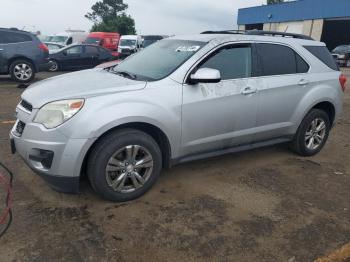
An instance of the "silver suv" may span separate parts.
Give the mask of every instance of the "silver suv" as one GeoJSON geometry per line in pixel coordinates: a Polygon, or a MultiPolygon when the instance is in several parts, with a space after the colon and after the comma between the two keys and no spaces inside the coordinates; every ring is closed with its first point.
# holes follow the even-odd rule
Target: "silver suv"
{"type": "Polygon", "coordinates": [[[162,169],[176,164],[288,141],[294,151],[303,156],[314,156],[324,147],[332,127],[341,113],[343,93],[346,79],[340,72],[334,60],[324,44],[298,35],[275,35],[256,32],[241,34],[234,32],[207,32],[199,35],[173,37],[159,42],[130,57],[112,69],[95,69],[72,73],[56,77],[34,84],[24,92],[16,110],[18,119],[10,134],[12,150],[19,153],[28,165],[55,189],[64,192],[78,192],[81,175],[86,173],[94,190],[105,198],[114,201],[128,201],[139,197],[149,190],[156,181],[162,169]]]}

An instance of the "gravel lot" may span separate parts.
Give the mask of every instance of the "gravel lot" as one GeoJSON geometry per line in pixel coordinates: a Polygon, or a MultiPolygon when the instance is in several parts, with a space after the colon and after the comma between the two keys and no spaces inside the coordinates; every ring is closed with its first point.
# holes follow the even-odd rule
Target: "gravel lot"
{"type": "MultiPolygon", "coordinates": [[[[178,166],[165,172],[150,193],[140,199],[130,203],[116,204],[103,201],[94,194],[87,183],[82,185],[82,193],[78,195],[65,195],[54,192],[22,162],[18,155],[12,156],[9,151],[8,134],[13,124],[15,107],[23,91],[6,78],[0,78],[0,161],[5,163],[15,173],[14,192],[14,221],[9,231],[0,241],[1,261],[193,261],[277,261],[302,262],[311,261],[328,254],[350,242],[350,109],[350,91],[346,92],[344,117],[330,135],[330,139],[322,153],[313,158],[301,158],[290,152],[286,145],[271,147],[178,166]]],[[[53,75],[45,72],[38,77],[42,79],[53,75]]]]}

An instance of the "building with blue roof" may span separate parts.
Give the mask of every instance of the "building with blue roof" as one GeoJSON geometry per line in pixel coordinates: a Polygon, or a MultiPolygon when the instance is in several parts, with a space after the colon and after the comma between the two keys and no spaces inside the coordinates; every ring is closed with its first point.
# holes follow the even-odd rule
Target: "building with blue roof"
{"type": "Polygon", "coordinates": [[[312,37],[316,40],[324,41],[330,49],[343,44],[350,44],[350,0],[298,0],[296,1],[289,1],[278,4],[260,6],[240,9],[238,13],[238,21],[239,29],[244,30],[252,30],[256,29],[260,30],[277,31],[304,34],[312,37]]]}

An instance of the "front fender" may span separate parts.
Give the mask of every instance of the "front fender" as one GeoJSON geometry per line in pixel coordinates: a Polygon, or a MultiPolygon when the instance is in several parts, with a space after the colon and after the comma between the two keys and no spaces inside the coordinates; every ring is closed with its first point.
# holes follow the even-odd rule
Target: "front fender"
{"type": "Polygon", "coordinates": [[[70,138],[85,139],[94,140],[98,138],[108,131],[124,124],[137,123],[144,123],[152,125],[160,129],[167,137],[170,143],[172,150],[172,155],[176,156],[181,140],[181,101],[181,96],[173,96],[173,100],[165,99],[155,100],[152,96],[148,97],[145,93],[136,91],[125,94],[118,94],[118,101],[112,96],[90,98],[86,100],[86,104],[80,112],[60,128],[60,131],[70,138]]]}

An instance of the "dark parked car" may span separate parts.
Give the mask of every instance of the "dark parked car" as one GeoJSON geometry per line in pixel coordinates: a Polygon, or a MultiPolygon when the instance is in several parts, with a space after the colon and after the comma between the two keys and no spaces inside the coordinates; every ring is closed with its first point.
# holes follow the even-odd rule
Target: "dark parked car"
{"type": "Polygon", "coordinates": [[[36,36],[31,33],[14,29],[10,29],[0,28],[0,75],[6,75],[10,74],[13,80],[23,83],[29,82],[35,77],[35,73],[42,71],[46,71],[48,67],[48,59],[49,55],[47,46],[40,41],[36,36]]]}
{"type": "Polygon", "coordinates": [[[332,52],[332,54],[339,66],[343,66],[350,67],[350,45],[343,45],[336,47],[332,52]]]}
{"type": "Polygon", "coordinates": [[[81,45],[71,45],[65,48],[59,50],[50,54],[50,64],[49,71],[53,72],[61,70],[79,70],[93,68],[99,64],[103,63],[117,59],[110,51],[102,47],[94,45],[88,45],[85,44],[81,45]]]}

